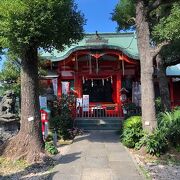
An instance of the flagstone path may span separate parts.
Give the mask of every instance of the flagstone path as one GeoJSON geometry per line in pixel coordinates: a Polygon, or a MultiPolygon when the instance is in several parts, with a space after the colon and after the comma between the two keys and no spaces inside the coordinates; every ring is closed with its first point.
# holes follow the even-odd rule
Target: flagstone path
{"type": "Polygon", "coordinates": [[[137,167],[131,157],[127,151],[119,141],[119,136],[117,133],[109,131],[90,131],[89,133],[85,133],[84,135],[76,137],[75,141],[70,146],[67,152],[59,159],[59,163],[53,170],[53,175],[52,179],[55,180],[143,180],[143,178],[138,171],[137,167]]]}

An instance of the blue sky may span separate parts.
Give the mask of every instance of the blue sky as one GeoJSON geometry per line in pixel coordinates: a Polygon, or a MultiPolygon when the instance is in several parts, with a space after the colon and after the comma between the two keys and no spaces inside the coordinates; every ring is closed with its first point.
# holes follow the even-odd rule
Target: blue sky
{"type": "MultiPolygon", "coordinates": [[[[99,32],[115,32],[116,30],[117,24],[111,20],[111,14],[112,12],[119,0],[75,0],[75,2],[78,6],[78,9],[84,14],[85,18],[87,21],[85,27],[84,25],[85,33],[95,33],[96,29],[99,32]]],[[[3,61],[0,60],[0,70],[1,70],[3,62],[3,61]]]]}
{"type": "Polygon", "coordinates": [[[99,32],[115,32],[116,30],[117,24],[111,20],[111,14],[112,12],[119,0],[75,0],[78,6],[78,9],[82,11],[83,14],[84,12],[85,17],[87,20],[87,22],[85,26],[84,27],[86,33],[95,32],[96,30],[99,32]]]}

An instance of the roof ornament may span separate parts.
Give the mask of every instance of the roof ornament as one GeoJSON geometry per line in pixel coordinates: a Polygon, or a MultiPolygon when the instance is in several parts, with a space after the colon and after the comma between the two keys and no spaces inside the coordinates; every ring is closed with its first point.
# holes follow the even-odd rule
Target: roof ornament
{"type": "Polygon", "coordinates": [[[108,44],[108,39],[106,39],[100,36],[101,35],[97,32],[99,31],[96,31],[94,36],[91,37],[86,40],[86,44],[96,44],[94,45],[99,44],[108,44]]]}
{"type": "Polygon", "coordinates": [[[102,39],[98,33],[97,29],[96,32],[96,38],[97,40],[101,40],[102,39]]]}

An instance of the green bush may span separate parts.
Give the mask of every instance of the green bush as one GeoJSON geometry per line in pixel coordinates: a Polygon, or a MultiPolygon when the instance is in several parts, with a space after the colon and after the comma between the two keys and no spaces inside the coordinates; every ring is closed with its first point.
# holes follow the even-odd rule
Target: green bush
{"type": "Polygon", "coordinates": [[[180,144],[180,108],[178,107],[171,112],[160,113],[158,116],[158,128],[151,134],[147,135],[146,139],[145,137],[144,145],[146,146],[147,152],[154,155],[159,156],[167,150],[169,144],[173,145],[174,147],[178,147],[180,144]]]}
{"type": "Polygon", "coordinates": [[[156,97],[155,104],[156,114],[160,113],[160,111],[161,113],[163,109],[162,105],[162,102],[160,97],[158,97],[157,99],[156,97]]]}
{"type": "Polygon", "coordinates": [[[158,119],[158,128],[165,133],[165,135],[168,140],[172,145],[176,147],[177,146],[180,144],[180,113],[180,107],[176,107],[172,112],[167,112],[159,114],[158,119]]]}
{"type": "Polygon", "coordinates": [[[122,143],[126,146],[130,148],[134,148],[136,144],[137,143],[138,143],[143,136],[144,134],[142,127],[141,117],[139,116],[133,116],[125,120],[123,124],[123,128],[121,138],[122,143]]]}
{"type": "Polygon", "coordinates": [[[157,129],[151,134],[148,134],[146,137],[144,142],[145,142],[147,152],[150,154],[154,155],[159,156],[165,152],[167,150],[168,146],[168,142],[166,137],[165,132],[161,131],[163,130],[157,129]]]}
{"type": "Polygon", "coordinates": [[[50,127],[56,130],[57,132],[58,138],[63,138],[64,140],[69,139],[71,139],[71,135],[68,130],[73,128],[74,109],[75,107],[75,101],[74,96],[62,95],[62,96],[56,104],[55,112],[53,113],[54,115],[55,116],[51,117],[50,123],[50,127]]]}
{"type": "Polygon", "coordinates": [[[45,142],[45,150],[49,153],[53,155],[54,155],[58,153],[58,149],[54,146],[53,142],[45,142]]]}

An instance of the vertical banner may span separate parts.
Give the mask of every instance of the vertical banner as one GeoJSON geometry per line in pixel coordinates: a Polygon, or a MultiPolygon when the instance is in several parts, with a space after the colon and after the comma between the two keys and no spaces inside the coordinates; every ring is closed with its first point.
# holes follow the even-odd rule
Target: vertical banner
{"type": "Polygon", "coordinates": [[[58,96],[57,95],[57,88],[58,82],[57,78],[53,79],[52,80],[53,87],[54,93],[54,95],[58,96]]]}
{"type": "Polygon", "coordinates": [[[69,91],[70,85],[70,83],[68,82],[62,82],[62,94],[67,95],[69,91]]]}
{"type": "Polygon", "coordinates": [[[83,95],[83,110],[84,112],[87,111],[85,112],[89,111],[89,95],[83,95]]]}
{"type": "Polygon", "coordinates": [[[76,108],[78,108],[82,107],[82,98],[76,98],[76,108]]]}
{"type": "Polygon", "coordinates": [[[47,108],[47,97],[43,96],[39,96],[40,108],[40,109],[45,108],[47,108]]]}

